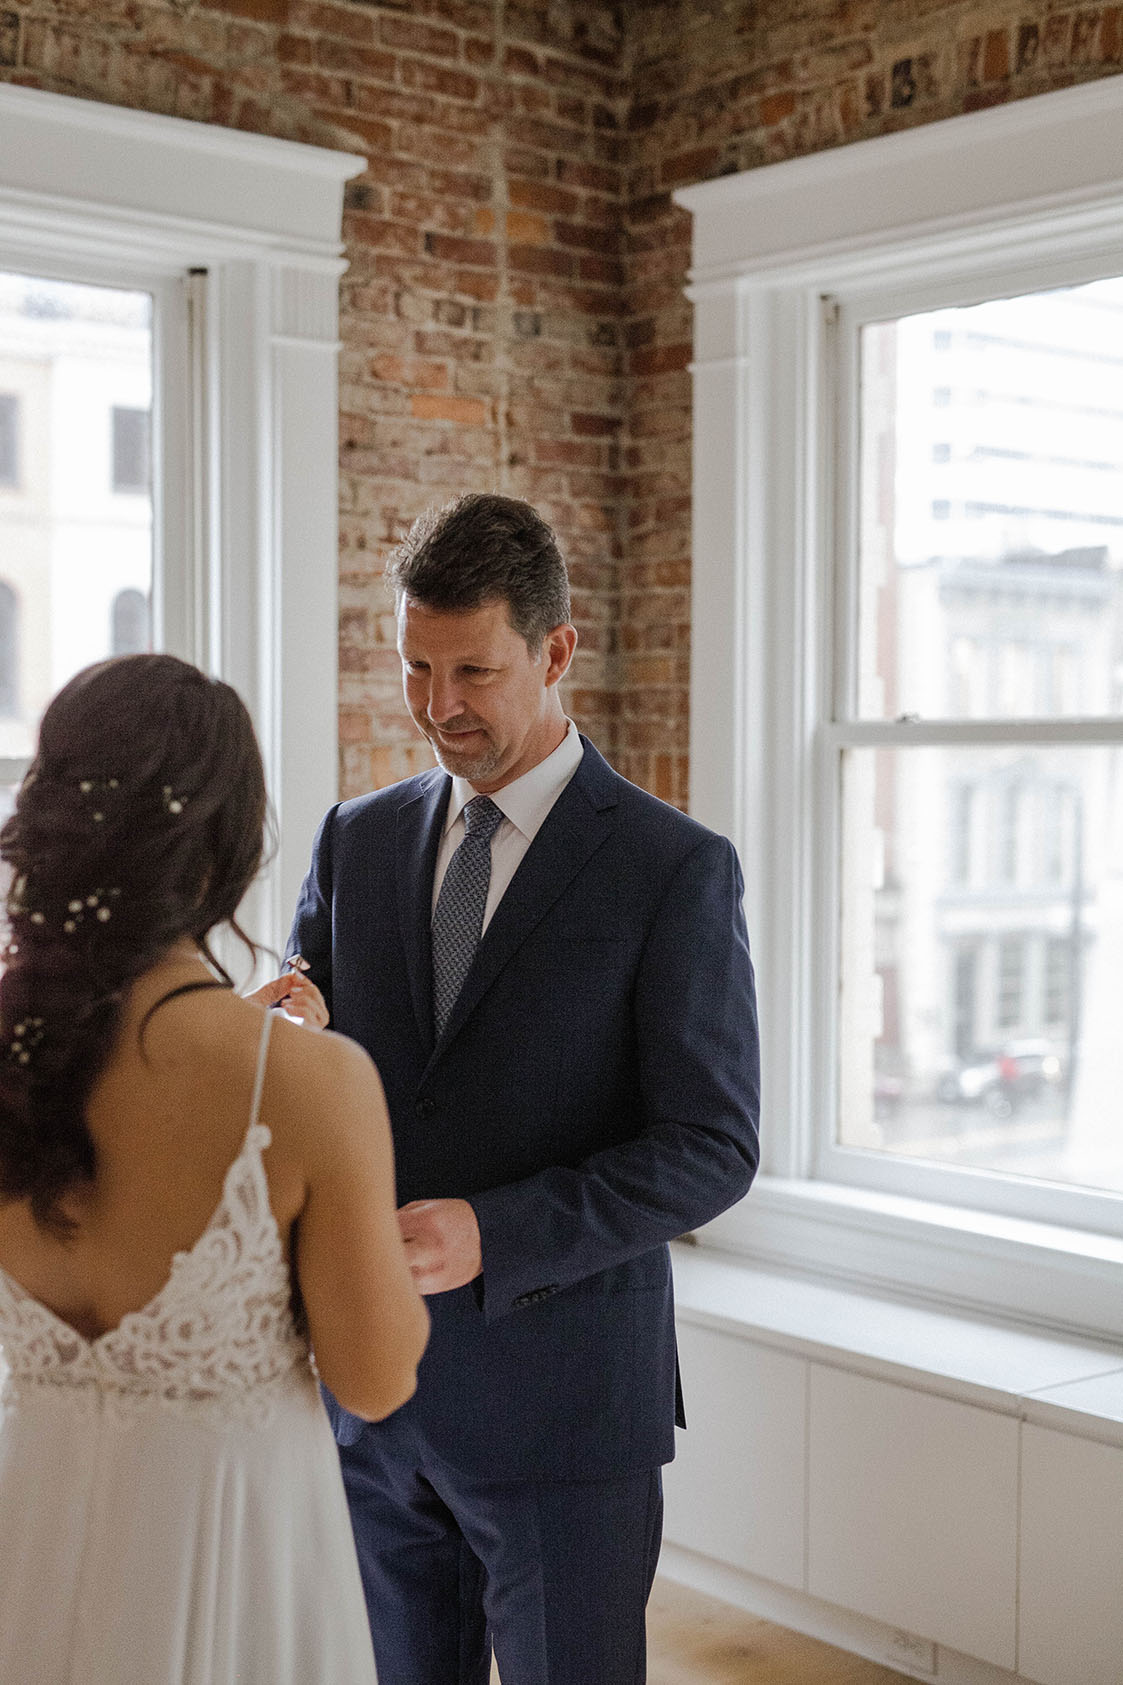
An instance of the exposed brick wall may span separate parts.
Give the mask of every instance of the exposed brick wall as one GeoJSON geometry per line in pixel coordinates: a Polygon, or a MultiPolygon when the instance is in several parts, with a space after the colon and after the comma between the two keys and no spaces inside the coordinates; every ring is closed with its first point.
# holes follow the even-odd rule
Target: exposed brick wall
{"type": "Polygon", "coordinates": [[[1123,9],[1024,0],[676,0],[611,6],[568,0],[0,0],[0,76],[33,86],[364,153],[369,167],[348,189],[343,232],[351,265],[342,285],[341,430],[341,775],[344,794],[388,782],[429,760],[404,712],[381,571],[387,550],[420,508],[469,488],[493,488],[532,499],[557,526],[572,564],[581,647],[566,699],[572,712],[628,776],[681,805],[687,800],[690,542],[690,311],[682,292],[689,260],[689,218],[670,204],[673,187],[1123,69],[1123,9]]]}

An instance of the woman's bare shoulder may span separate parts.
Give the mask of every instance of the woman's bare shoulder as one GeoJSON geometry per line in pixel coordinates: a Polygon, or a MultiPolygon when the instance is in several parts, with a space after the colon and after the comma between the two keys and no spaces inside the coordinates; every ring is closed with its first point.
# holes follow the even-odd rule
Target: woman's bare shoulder
{"type": "Polygon", "coordinates": [[[275,1129],[278,1125],[295,1144],[314,1128],[318,1141],[350,1132],[374,1111],[384,1112],[384,1097],[376,1066],[364,1050],[350,1039],[330,1031],[314,1031],[290,1022],[277,1013],[272,1028],[263,1099],[262,1112],[275,1129]]]}

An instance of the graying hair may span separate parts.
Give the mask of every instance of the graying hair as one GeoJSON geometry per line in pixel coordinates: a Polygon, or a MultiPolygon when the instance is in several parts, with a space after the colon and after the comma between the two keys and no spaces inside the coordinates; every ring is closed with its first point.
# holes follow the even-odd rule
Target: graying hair
{"type": "Polygon", "coordinates": [[[471,493],[421,515],[391,556],[385,573],[399,605],[404,595],[431,610],[468,613],[497,598],[505,602],[511,624],[535,654],[551,628],[569,621],[571,613],[569,587],[565,564],[553,530],[529,503],[492,493],[471,493]]]}

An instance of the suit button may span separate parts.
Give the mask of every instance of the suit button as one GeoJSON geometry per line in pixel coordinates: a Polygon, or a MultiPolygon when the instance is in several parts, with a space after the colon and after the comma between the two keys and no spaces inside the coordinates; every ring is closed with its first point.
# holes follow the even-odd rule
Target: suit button
{"type": "Polygon", "coordinates": [[[436,1103],[431,1096],[422,1096],[417,1099],[415,1107],[416,1115],[422,1118],[432,1117],[436,1109],[436,1103]]]}

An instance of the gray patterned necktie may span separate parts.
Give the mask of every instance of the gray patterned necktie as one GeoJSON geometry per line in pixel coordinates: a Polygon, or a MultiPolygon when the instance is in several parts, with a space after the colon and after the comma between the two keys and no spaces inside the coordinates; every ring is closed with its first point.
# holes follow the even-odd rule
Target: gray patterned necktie
{"type": "Polygon", "coordinates": [[[503,817],[502,811],[486,796],[478,795],[464,807],[465,834],[448,865],[433,914],[432,941],[434,1021],[438,1040],[442,1034],[469,970],[480,940],[491,872],[491,840],[503,817]]]}

